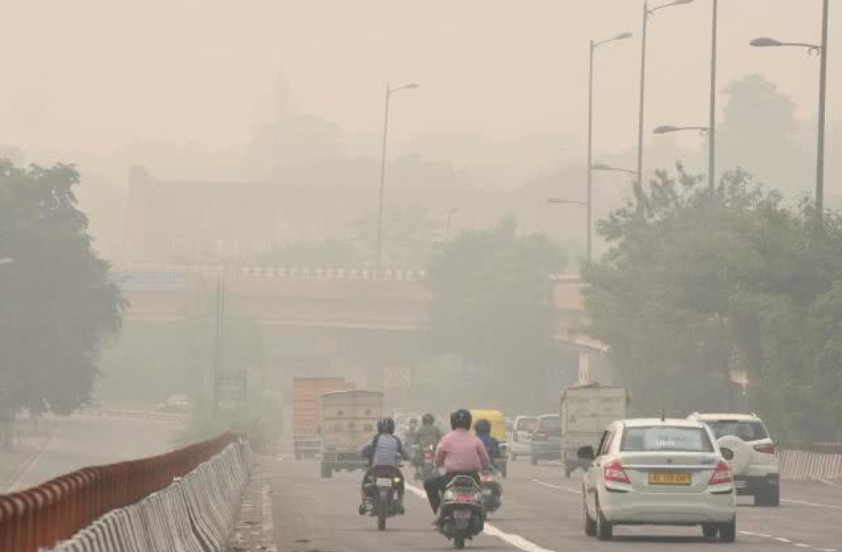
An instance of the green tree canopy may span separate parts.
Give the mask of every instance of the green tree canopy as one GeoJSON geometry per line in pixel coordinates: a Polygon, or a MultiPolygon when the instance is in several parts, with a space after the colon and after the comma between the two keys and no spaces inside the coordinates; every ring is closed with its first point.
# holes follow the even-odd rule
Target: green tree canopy
{"type": "Polygon", "coordinates": [[[701,179],[684,173],[680,166],[676,178],[660,172],[647,193],[637,188],[635,198],[600,224],[600,232],[612,246],[607,256],[584,272],[590,285],[585,297],[592,320],[589,332],[610,345],[612,362],[625,383],[633,389],[640,413],[654,414],[663,408],[676,415],[698,410],[749,408],[765,415],[781,433],[793,436],[841,434],[831,421],[842,417],[840,357],[834,354],[841,343],[842,227],[838,214],[828,214],[825,240],[812,235],[813,213],[807,200],[795,209],[784,206],[780,195],[757,186],[749,175],[739,171],[728,174],[720,181],[714,203],[701,179]],[[731,380],[743,371],[748,374],[749,404],[736,397],[731,380]]]}
{"type": "Polygon", "coordinates": [[[527,407],[545,381],[547,359],[555,324],[552,283],[549,276],[559,271],[563,264],[563,255],[557,246],[541,235],[518,235],[515,221],[509,218],[491,230],[462,233],[436,253],[429,269],[428,283],[435,296],[431,312],[431,337],[434,348],[441,353],[457,353],[463,356],[465,375],[472,380],[471,385],[461,390],[477,400],[498,397],[513,406],[527,407]],[[519,384],[511,385],[515,376],[519,384]]]}
{"type": "Polygon", "coordinates": [[[109,278],[109,265],[93,252],[86,216],[77,209],[73,188],[79,183],[79,174],[73,166],[59,164],[49,168],[33,166],[27,169],[16,167],[7,161],[0,161],[0,258],[8,259],[0,268],[0,394],[4,395],[0,400],[7,415],[25,407],[35,412],[68,413],[88,400],[97,371],[96,365],[102,345],[120,329],[124,304],[118,288],[109,278]]]}

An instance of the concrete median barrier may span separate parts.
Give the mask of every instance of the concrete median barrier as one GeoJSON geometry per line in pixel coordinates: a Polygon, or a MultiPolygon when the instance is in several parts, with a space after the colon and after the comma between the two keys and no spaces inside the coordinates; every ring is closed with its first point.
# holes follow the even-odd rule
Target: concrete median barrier
{"type": "Polygon", "coordinates": [[[248,483],[250,456],[247,442],[236,435],[226,434],[218,438],[151,458],[88,468],[61,477],[34,488],[8,495],[0,495],[0,551],[29,552],[47,551],[124,552],[215,552],[223,549],[234,524],[239,501],[248,483]]]}

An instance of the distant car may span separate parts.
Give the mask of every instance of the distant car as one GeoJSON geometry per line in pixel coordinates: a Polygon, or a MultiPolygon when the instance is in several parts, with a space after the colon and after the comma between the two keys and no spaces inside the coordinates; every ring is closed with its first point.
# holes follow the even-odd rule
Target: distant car
{"type": "Polygon", "coordinates": [[[511,433],[511,441],[509,447],[509,455],[511,460],[514,461],[520,456],[529,456],[531,452],[531,438],[538,418],[531,416],[517,416],[514,421],[511,433]]]}
{"type": "Polygon", "coordinates": [[[561,456],[560,421],[560,416],[557,414],[546,414],[537,417],[536,422],[535,429],[532,434],[530,442],[530,460],[532,465],[537,465],[539,461],[552,460],[559,460],[561,456]]]}
{"type": "Polygon", "coordinates": [[[720,448],[731,466],[734,475],[738,495],[749,495],[754,497],[755,504],[761,506],[780,506],[780,472],[775,443],[771,438],[763,421],[756,414],[730,414],[726,413],[710,414],[694,413],[688,418],[705,422],[712,430],[720,448]]]}
{"type": "Polygon", "coordinates": [[[174,395],[167,398],[166,401],[156,406],[155,410],[159,412],[170,413],[184,413],[188,412],[189,406],[188,397],[185,395],[174,395]]]}
{"type": "Polygon", "coordinates": [[[584,530],[587,536],[595,536],[601,540],[612,540],[614,527],[620,525],[648,525],[701,526],[704,537],[714,538],[718,535],[722,542],[734,542],[737,529],[735,484],[730,467],[719,451],[712,431],[705,423],[693,420],[669,419],[638,419],[613,422],[604,433],[596,450],[591,446],[581,447],[578,452],[580,458],[591,462],[583,480],[584,512],[584,530]]]}

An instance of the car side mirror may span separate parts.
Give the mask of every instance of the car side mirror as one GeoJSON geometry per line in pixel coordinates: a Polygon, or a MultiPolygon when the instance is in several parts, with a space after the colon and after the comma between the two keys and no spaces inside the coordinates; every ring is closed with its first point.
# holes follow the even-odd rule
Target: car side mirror
{"type": "Polygon", "coordinates": [[[583,446],[578,449],[577,454],[578,458],[582,460],[589,460],[591,461],[595,459],[595,451],[592,446],[588,445],[589,446],[583,446]]]}
{"type": "Polygon", "coordinates": [[[721,448],[720,451],[723,457],[726,461],[730,461],[734,459],[734,451],[728,448],[721,448]]]}

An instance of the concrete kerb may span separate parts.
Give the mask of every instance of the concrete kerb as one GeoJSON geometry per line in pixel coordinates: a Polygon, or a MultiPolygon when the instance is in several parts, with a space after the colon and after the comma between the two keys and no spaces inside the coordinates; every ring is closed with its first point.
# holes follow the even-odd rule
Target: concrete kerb
{"type": "Polygon", "coordinates": [[[52,550],[58,552],[218,552],[223,550],[233,529],[239,504],[248,482],[250,456],[247,443],[239,441],[230,445],[210,460],[164,489],[145,498],[135,504],[112,511],[52,550]]]}

